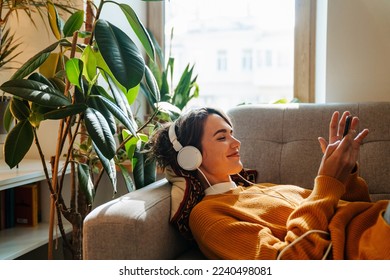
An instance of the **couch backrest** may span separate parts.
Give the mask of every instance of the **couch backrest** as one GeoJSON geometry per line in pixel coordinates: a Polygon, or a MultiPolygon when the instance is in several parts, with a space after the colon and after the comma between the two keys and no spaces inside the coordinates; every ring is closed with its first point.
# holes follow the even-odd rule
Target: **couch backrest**
{"type": "Polygon", "coordinates": [[[377,102],[371,103],[306,104],[298,103],[282,105],[245,105],[232,108],[228,113],[232,120],[236,137],[241,141],[241,155],[244,167],[258,170],[257,182],[268,182],[280,184],[292,184],[311,189],[321,160],[322,154],[317,137],[322,136],[328,139],[328,126],[332,113],[336,110],[342,112],[347,110],[360,118],[360,128],[367,128],[371,131],[362,145],[359,159],[360,169],[360,174],[367,182],[373,200],[390,199],[390,102],[377,102]]]}

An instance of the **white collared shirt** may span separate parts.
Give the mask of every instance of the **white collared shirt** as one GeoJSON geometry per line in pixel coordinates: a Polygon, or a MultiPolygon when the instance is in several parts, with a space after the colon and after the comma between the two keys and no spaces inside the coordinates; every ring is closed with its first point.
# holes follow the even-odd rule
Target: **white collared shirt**
{"type": "Polygon", "coordinates": [[[237,185],[232,181],[228,182],[225,182],[216,184],[211,186],[205,190],[205,195],[212,195],[219,194],[227,192],[232,189],[237,188],[237,185]]]}

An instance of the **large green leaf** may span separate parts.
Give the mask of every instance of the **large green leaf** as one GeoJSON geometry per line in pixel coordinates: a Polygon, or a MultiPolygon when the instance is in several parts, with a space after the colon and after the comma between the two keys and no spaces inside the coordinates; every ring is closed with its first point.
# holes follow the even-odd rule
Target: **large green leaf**
{"type": "Polygon", "coordinates": [[[10,111],[11,111],[13,116],[19,121],[22,121],[27,120],[30,114],[30,107],[24,101],[17,98],[12,98],[10,102],[10,111]]]}
{"type": "Polygon", "coordinates": [[[48,57],[40,66],[38,71],[43,75],[48,78],[52,78],[56,76],[56,74],[61,67],[62,63],[63,63],[62,59],[63,57],[61,53],[55,52],[51,52],[48,57]]]}
{"type": "Polygon", "coordinates": [[[76,104],[85,103],[85,99],[84,94],[78,87],[75,87],[74,94],[75,105],[76,104]]]}
{"type": "Polygon", "coordinates": [[[144,154],[140,153],[137,149],[134,154],[133,161],[132,159],[133,171],[134,182],[136,189],[137,189],[141,188],[145,186],[144,179],[144,154]]]}
{"type": "Polygon", "coordinates": [[[134,134],[130,133],[128,130],[124,129],[122,131],[122,137],[127,140],[125,143],[125,148],[127,155],[127,156],[131,161],[134,156],[134,154],[136,147],[137,143],[139,139],[136,137],[129,138],[130,136],[134,136],[134,134]]]}
{"type": "Polygon", "coordinates": [[[118,165],[120,168],[122,176],[123,176],[125,185],[129,193],[135,190],[136,189],[134,185],[134,183],[132,177],[129,172],[127,168],[123,164],[119,163],[118,165]]]}
{"type": "Polygon", "coordinates": [[[157,177],[157,174],[156,161],[150,158],[148,158],[145,154],[144,159],[144,186],[146,186],[156,181],[157,177]]]}
{"type": "Polygon", "coordinates": [[[60,78],[54,77],[52,78],[48,78],[48,79],[53,86],[54,87],[59,91],[63,93],[65,92],[66,86],[65,82],[60,78]]]}
{"type": "Polygon", "coordinates": [[[136,129],[133,124],[133,123],[119,107],[108,99],[102,96],[92,96],[91,94],[90,98],[93,99],[99,100],[99,102],[102,102],[106,109],[108,109],[113,116],[114,116],[134,135],[136,135],[136,129]]]}
{"type": "Polygon", "coordinates": [[[114,159],[108,160],[100,151],[95,144],[94,146],[93,144],[95,152],[98,156],[101,163],[111,182],[114,190],[114,194],[118,193],[117,192],[117,176],[116,167],[114,159]]]}
{"type": "Polygon", "coordinates": [[[139,84],[144,74],[145,63],[142,56],[134,42],[121,30],[115,26],[104,20],[100,19],[96,22],[95,29],[95,36],[98,47],[101,54],[117,81],[128,90],[139,84]]]}
{"type": "Polygon", "coordinates": [[[93,50],[91,46],[89,44],[85,49],[82,54],[81,59],[83,62],[84,68],[83,66],[82,72],[86,79],[90,82],[94,81],[97,74],[97,60],[93,50]]]}
{"type": "Polygon", "coordinates": [[[10,110],[10,104],[9,102],[5,110],[3,122],[4,127],[7,132],[11,129],[13,122],[14,119],[12,114],[10,110]]]}
{"type": "Polygon", "coordinates": [[[120,7],[124,13],[135,34],[136,34],[141,43],[145,49],[146,52],[153,62],[154,60],[155,62],[155,51],[153,43],[147,31],[140,20],[135,12],[129,5],[125,4],[119,4],[120,7]]]}
{"type": "Polygon", "coordinates": [[[47,4],[48,18],[49,24],[53,33],[53,34],[56,38],[58,41],[61,37],[62,31],[62,21],[57,12],[55,6],[52,1],[48,1],[47,4]]]}
{"type": "Polygon", "coordinates": [[[65,37],[71,37],[75,31],[78,31],[81,27],[83,23],[84,19],[84,11],[82,10],[80,10],[73,13],[66,22],[64,26],[63,31],[65,37]]]}
{"type": "Polygon", "coordinates": [[[128,90],[125,94],[125,96],[129,105],[132,105],[136,100],[139,92],[140,86],[140,84],[138,84],[138,85],[128,90]]]}
{"type": "Polygon", "coordinates": [[[86,105],[81,103],[82,104],[74,104],[50,111],[43,114],[43,119],[62,119],[67,117],[76,115],[86,110],[87,106],[86,105]]]}
{"type": "Polygon", "coordinates": [[[116,132],[116,127],[117,129],[116,122],[116,121],[112,113],[108,109],[105,105],[105,103],[101,100],[104,98],[98,98],[101,96],[90,96],[88,99],[88,105],[93,108],[100,112],[104,117],[106,120],[110,128],[111,133],[114,135],[116,132]]]}
{"type": "Polygon", "coordinates": [[[20,79],[22,80],[11,80],[6,82],[0,86],[0,89],[4,91],[24,99],[30,101],[37,103],[37,104],[49,107],[55,107],[71,105],[71,101],[60,92],[54,88],[47,85],[43,83],[31,80],[20,79]]]}
{"type": "Polygon", "coordinates": [[[29,150],[33,142],[34,136],[33,132],[33,128],[27,119],[18,123],[15,126],[7,135],[4,145],[4,155],[5,161],[10,168],[12,168],[19,164],[29,150]]]}
{"type": "Polygon", "coordinates": [[[75,85],[79,88],[81,88],[80,79],[83,69],[83,61],[77,58],[72,58],[67,61],[65,67],[66,72],[69,82],[75,85]]]}
{"type": "Polygon", "coordinates": [[[40,82],[50,87],[54,87],[54,86],[50,80],[45,77],[45,76],[38,72],[33,72],[28,78],[28,80],[32,80],[35,81],[40,82]]]}
{"type": "Polygon", "coordinates": [[[92,180],[90,174],[89,166],[83,163],[77,163],[77,170],[78,180],[80,188],[86,197],[88,202],[88,203],[92,205],[94,199],[95,193],[95,192],[92,180]]]}
{"type": "Polygon", "coordinates": [[[134,153],[133,164],[133,172],[134,182],[137,189],[143,188],[145,186],[155,181],[156,179],[156,164],[154,160],[148,159],[147,155],[143,152],[145,143],[140,141],[139,141],[136,149],[134,153]]]}
{"type": "Polygon", "coordinates": [[[151,94],[152,102],[155,103],[160,101],[160,93],[157,82],[153,74],[149,68],[147,67],[146,66],[145,75],[145,84],[147,87],[149,93],[151,94]]]}
{"type": "Polygon", "coordinates": [[[110,77],[111,76],[107,76],[108,80],[109,86],[114,97],[115,103],[117,104],[121,111],[125,113],[130,121],[131,121],[131,126],[127,126],[130,131],[136,135],[136,130],[138,130],[138,127],[133,116],[132,110],[125,95],[119,90],[116,84],[110,77]]]}
{"type": "Polygon", "coordinates": [[[143,94],[146,99],[146,100],[153,111],[157,110],[155,104],[157,104],[154,99],[153,95],[150,92],[148,88],[145,84],[146,83],[141,83],[141,93],[143,94]]]}
{"type": "Polygon", "coordinates": [[[35,55],[31,58],[25,63],[14,73],[10,79],[12,80],[21,79],[25,77],[35,71],[48,57],[53,50],[55,50],[58,45],[59,45],[60,41],[57,41],[35,55]]]}
{"type": "Polygon", "coordinates": [[[97,62],[97,66],[103,78],[107,81],[109,76],[112,80],[114,80],[117,86],[122,92],[126,92],[127,90],[124,86],[119,83],[114,76],[114,75],[107,64],[102,55],[100,52],[96,52],[95,55],[97,62]]]}
{"type": "Polygon", "coordinates": [[[85,125],[88,132],[91,138],[97,147],[101,152],[103,156],[110,160],[115,156],[116,150],[116,145],[115,140],[111,132],[108,124],[106,120],[102,114],[98,111],[92,108],[88,108],[85,112],[85,125]]]}

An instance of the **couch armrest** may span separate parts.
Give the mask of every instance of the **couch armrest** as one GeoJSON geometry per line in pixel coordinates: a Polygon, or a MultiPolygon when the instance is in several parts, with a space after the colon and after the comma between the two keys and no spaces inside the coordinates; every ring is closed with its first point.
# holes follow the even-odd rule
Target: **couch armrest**
{"type": "Polygon", "coordinates": [[[83,259],[173,259],[178,257],[189,248],[189,244],[180,235],[169,222],[170,208],[170,193],[171,187],[166,179],[162,179],[157,182],[108,202],[94,209],[86,218],[84,222],[83,237],[83,259]]]}

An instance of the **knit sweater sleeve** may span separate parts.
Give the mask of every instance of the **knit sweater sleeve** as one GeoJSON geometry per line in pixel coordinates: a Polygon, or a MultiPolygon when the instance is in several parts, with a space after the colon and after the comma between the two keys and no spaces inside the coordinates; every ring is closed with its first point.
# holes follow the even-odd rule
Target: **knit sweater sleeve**
{"type": "Polygon", "coordinates": [[[358,168],[355,168],[353,173],[350,176],[346,184],[346,190],[344,194],[343,194],[341,198],[342,200],[351,201],[361,201],[370,202],[371,200],[368,189],[368,185],[364,179],[358,176],[358,168]]]}
{"type": "Polygon", "coordinates": [[[325,176],[317,176],[315,180],[313,191],[308,198],[303,201],[291,214],[287,222],[287,228],[288,232],[286,236],[285,240],[289,245],[283,251],[282,259],[292,259],[297,257],[305,259],[321,259],[330,243],[329,239],[328,226],[330,221],[334,214],[340,198],[345,192],[345,185],[334,178],[325,176]]]}

